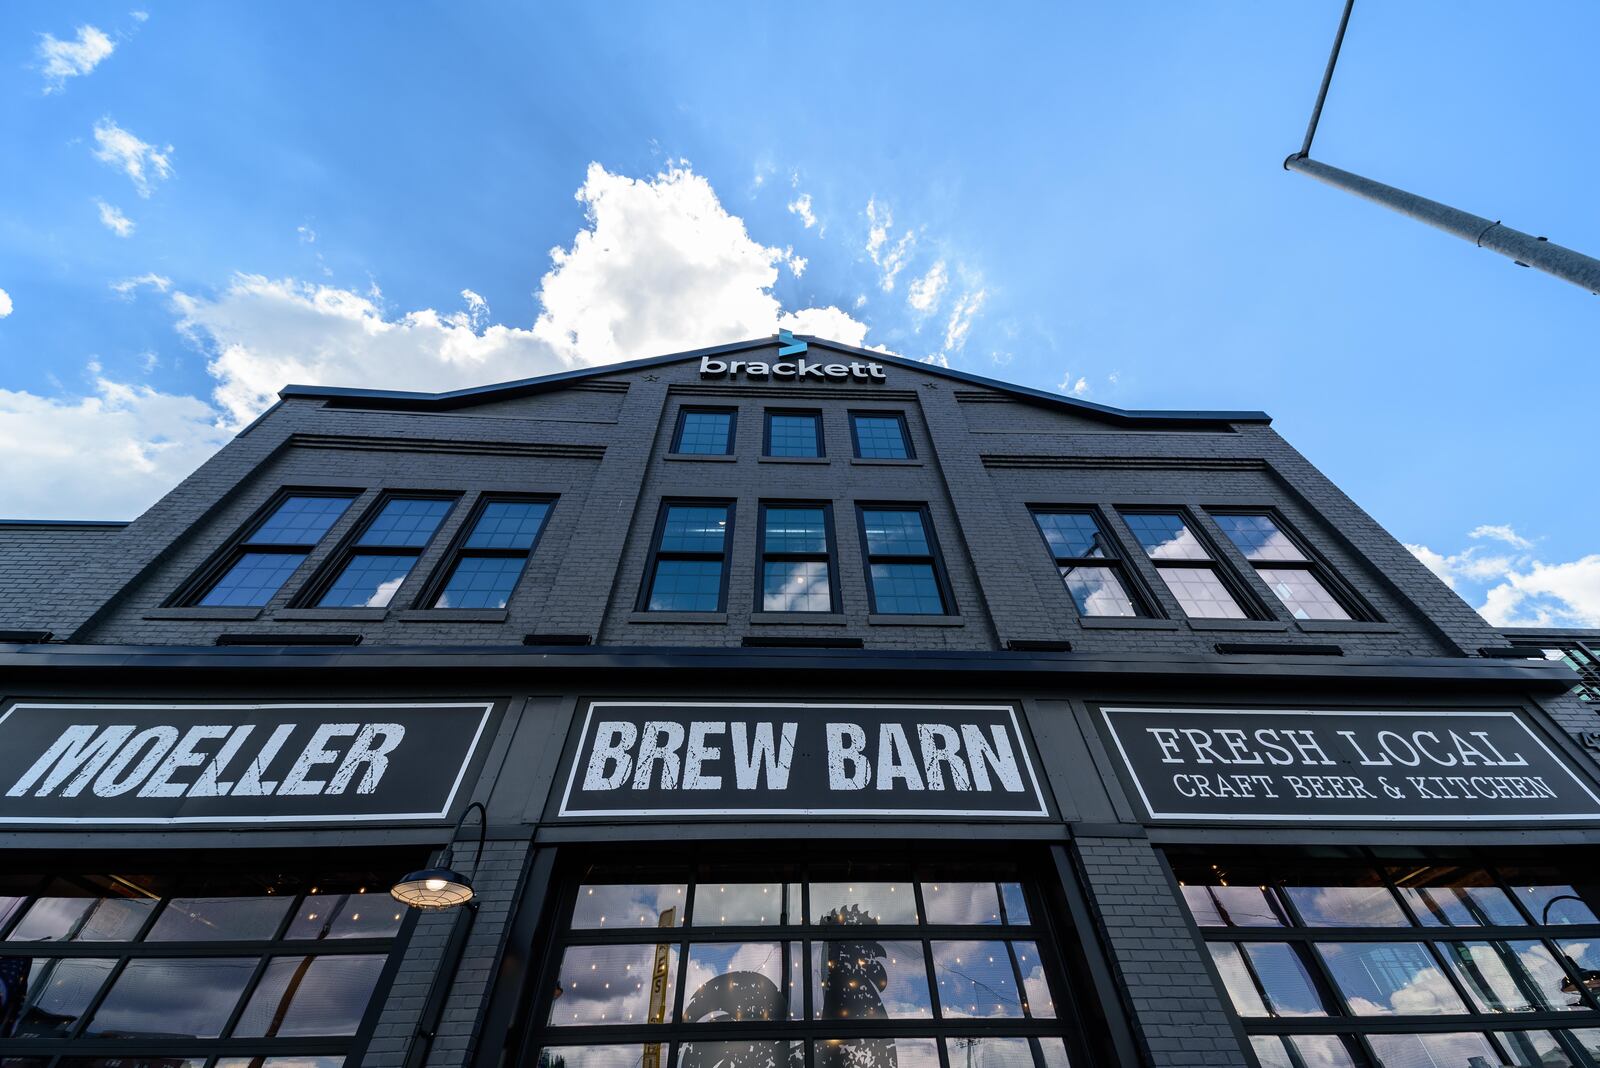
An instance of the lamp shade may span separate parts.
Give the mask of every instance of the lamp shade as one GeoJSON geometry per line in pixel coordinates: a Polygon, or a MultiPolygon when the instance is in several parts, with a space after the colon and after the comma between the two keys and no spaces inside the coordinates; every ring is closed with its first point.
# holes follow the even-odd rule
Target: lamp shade
{"type": "Polygon", "coordinates": [[[408,907],[423,910],[442,910],[465,905],[473,899],[475,892],[468,878],[446,867],[415,871],[405,875],[390,890],[392,897],[408,907]]]}

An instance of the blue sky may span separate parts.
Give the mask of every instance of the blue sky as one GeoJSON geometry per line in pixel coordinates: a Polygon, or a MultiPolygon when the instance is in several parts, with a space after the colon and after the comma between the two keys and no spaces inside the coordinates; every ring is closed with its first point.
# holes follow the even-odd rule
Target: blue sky
{"type": "MultiPolygon", "coordinates": [[[[1497,621],[1600,624],[1600,556],[1591,481],[1598,302],[1579,290],[1280,169],[1299,141],[1338,15],[1338,3],[1015,5],[140,4],[55,1],[0,10],[0,292],[0,515],[129,518],[187,473],[287,380],[443,389],[771,333],[776,322],[1118,406],[1256,408],[1351,495],[1497,621]]],[[[1415,3],[1357,7],[1314,156],[1600,255],[1590,68],[1600,6],[1415,3]]]]}

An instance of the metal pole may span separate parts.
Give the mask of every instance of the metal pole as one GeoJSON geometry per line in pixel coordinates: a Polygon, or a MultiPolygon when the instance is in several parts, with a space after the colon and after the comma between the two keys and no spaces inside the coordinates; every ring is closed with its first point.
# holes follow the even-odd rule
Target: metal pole
{"type": "Polygon", "coordinates": [[[1338,59],[1355,0],[1346,0],[1325,71],[1308,125],[1302,147],[1298,155],[1302,158],[1309,156],[1312,144],[1338,59]]]}
{"type": "Polygon", "coordinates": [[[1520,266],[1533,267],[1595,293],[1600,293],[1600,260],[1489,220],[1319,162],[1300,155],[1294,155],[1285,160],[1284,166],[1374,202],[1510,258],[1520,266]]]}

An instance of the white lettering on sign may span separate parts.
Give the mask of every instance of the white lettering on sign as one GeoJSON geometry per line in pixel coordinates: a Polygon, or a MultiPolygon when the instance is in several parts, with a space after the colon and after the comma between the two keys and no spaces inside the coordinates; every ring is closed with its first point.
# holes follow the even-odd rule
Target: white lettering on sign
{"type": "Polygon", "coordinates": [[[795,360],[774,362],[713,359],[709,357],[701,357],[700,374],[702,378],[736,378],[742,373],[750,379],[811,380],[851,380],[861,382],[884,382],[887,378],[883,365],[877,362],[855,361],[847,363],[816,363],[802,357],[795,360]]]}

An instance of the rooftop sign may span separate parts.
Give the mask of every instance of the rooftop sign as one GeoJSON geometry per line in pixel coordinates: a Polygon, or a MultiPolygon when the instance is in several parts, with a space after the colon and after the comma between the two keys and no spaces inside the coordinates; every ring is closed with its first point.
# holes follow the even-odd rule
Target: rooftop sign
{"type": "Polygon", "coordinates": [[[701,358],[700,374],[703,379],[736,378],[742,373],[750,379],[811,380],[852,380],[860,382],[882,382],[887,380],[883,364],[866,361],[854,361],[847,363],[818,363],[803,358],[809,347],[805,341],[795,339],[790,331],[784,330],[779,336],[778,360],[774,362],[701,358]]]}

